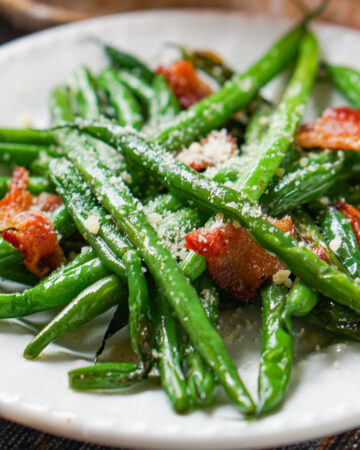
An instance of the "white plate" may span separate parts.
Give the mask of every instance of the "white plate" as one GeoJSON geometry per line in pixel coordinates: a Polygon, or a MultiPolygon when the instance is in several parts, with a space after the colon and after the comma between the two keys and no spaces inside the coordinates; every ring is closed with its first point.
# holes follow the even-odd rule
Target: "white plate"
{"type": "MultiPolygon", "coordinates": [[[[224,402],[215,408],[207,411],[199,411],[183,416],[177,415],[172,411],[164,394],[156,385],[140,386],[121,395],[94,395],[75,393],[67,388],[67,371],[88,364],[87,356],[99,340],[100,320],[75,332],[61,342],[63,347],[51,345],[40,362],[30,362],[22,359],[22,352],[33,333],[13,322],[0,321],[0,412],[2,416],[42,430],[78,439],[116,446],[128,446],[166,448],[213,448],[266,447],[304,440],[338,432],[360,425],[360,353],[358,344],[336,345],[312,354],[296,363],[289,395],[281,411],[258,421],[245,422],[232,406],[224,402]],[[69,345],[74,350],[89,350],[81,356],[66,349],[69,345]]],[[[96,72],[106,63],[99,48],[87,37],[96,36],[136,53],[153,65],[159,64],[164,43],[175,42],[197,47],[217,50],[237,69],[242,70],[258,57],[289,25],[283,21],[231,12],[207,12],[174,10],[135,13],[97,19],[61,27],[19,40],[0,49],[0,125],[20,126],[27,115],[32,117],[34,126],[44,126],[48,123],[47,100],[49,90],[58,83],[65,83],[74,68],[83,62],[96,72]]],[[[254,393],[256,389],[259,338],[258,321],[244,322],[242,311],[229,315],[235,331],[230,349],[238,363],[241,373],[254,393]],[[257,339],[246,339],[252,332],[257,339]]],[[[360,33],[346,28],[318,25],[316,29],[326,58],[333,62],[359,65],[360,33]]],[[[331,103],[345,102],[327,88],[318,89],[309,112],[314,116],[331,103]]],[[[115,338],[108,351],[118,352],[116,345],[120,338],[115,338]]],[[[266,91],[275,91],[273,86],[266,91]]]]}

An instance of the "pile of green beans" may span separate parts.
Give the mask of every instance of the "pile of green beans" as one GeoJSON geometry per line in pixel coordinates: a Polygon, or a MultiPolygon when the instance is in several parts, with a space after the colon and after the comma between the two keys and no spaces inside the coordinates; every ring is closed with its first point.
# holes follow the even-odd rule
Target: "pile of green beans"
{"type": "MultiPolygon", "coordinates": [[[[355,152],[305,152],[291,146],[319,71],[320,50],[314,35],[306,29],[305,22],[281,37],[262,57],[243,73],[238,74],[215,54],[179,47],[183,58],[218,83],[220,89],[183,111],[165,75],[156,72],[136,57],[105,43],[101,43],[111,65],[95,76],[86,66],[76,68],[68,85],[54,87],[50,97],[50,109],[53,128],[49,130],[0,129],[0,162],[11,167],[19,163],[30,171],[29,191],[34,195],[49,192],[58,194],[64,204],[49,215],[63,248],[73,245],[77,250],[68,262],[40,281],[25,269],[22,253],[0,238],[0,277],[30,285],[25,291],[13,293],[0,293],[0,319],[23,318],[36,312],[61,308],[25,348],[24,357],[33,360],[62,335],[116,307],[93,366],[72,370],[69,374],[69,387],[78,391],[115,391],[146,379],[155,374],[175,411],[181,414],[198,407],[208,407],[216,401],[217,385],[222,386],[228,397],[244,416],[253,417],[270,413],[281,405],[290,384],[293,361],[293,341],[299,337],[293,330],[293,320],[298,320],[331,333],[337,338],[360,340],[360,253],[356,234],[351,224],[331,201],[346,199],[360,205],[358,190],[358,157],[355,152]],[[284,286],[269,280],[257,291],[261,302],[262,332],[257,405],[243,382],[219,332],[219,315],[225,293],[214,284],[207,271],[206,258],[184,249],[184,234],[201,227],[213,227],[217,213],[222,213],[223,222],[244,227],[256,244],[277,257],[292,276],[284,286]],[[237,156],[198,173],[175,158],[181,149],[223,127],[230,131],[236,128],[239,145],[237,156]],[[98,362],[107,339],[126,326],[136,362],[98,362]],[[294,71],[278,106],[270,104],[261,97],[260,89],[294,61],[294,71]],[[274,225],[274,219],[290,215],[294,228],[293,234],[285,233],[274,225]],[[320,248],[326,262],[312,251],[320,248]],[[242,118],[233,115],[244,109],[242,118]]],[[[336,87],[356,106],[360,107],[359,73],[353,69],[325,64],[325,69],[336,87]]],[[[0,197],[6,196],[11,182],[9,175],[0,178],[0,197]]]]}

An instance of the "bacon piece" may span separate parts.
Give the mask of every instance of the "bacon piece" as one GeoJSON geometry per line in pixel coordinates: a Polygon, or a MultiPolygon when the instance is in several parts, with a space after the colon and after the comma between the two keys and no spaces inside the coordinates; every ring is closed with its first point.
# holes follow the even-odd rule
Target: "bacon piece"
{"type": "Polygon", "coordinates": [[[198,171],[221,163],[236,155],[238,152],[236,144],[236,139],[224,129],[220,130],[216,130],[212,132],[205,138],[198,142],[194,142],[187,148],[183,150],[177,155],[177,159],[183,162],[193,169],[198,171]]]}
{"type": "Polygon", "coordinates": [[[4,229],[8,221],[11,221],[14,216],[19,213],[28,210],[32,205],[32,195],[26,190],[29,182],[28,172],[22,167],[16,167],[12,176],[12,181],[10,186],[10,190],[0,202],[0,229],[4,229]]]}
{"type": "Polygon", "coordinates": [[[295,144],[305,148],[311,148],[315,147],[336,149],[349,150],[360,150],[360,110],[349,107],[339,107],[325,110],[321,117],[311,124],[306,124],[301,126],[295,138],[295,144]]]}
{"type": "Polygon", "coordinates": [[[51,212],[53,211],[62,204],[60,197],[54,194],[43,192],[38,196],[33,198],[32,208],[35,209],[45,212],[51,212]]]}
{"type": "Polygon", "coordinates": [[[23,167],[18,167],[14,170],[10,190],[0,202],[0,231],[3,231],[2,237],[19,250],[25,258],[25,264],[29,271],[35,274],[41,278],[45,276],[64,262],[64,255],[59,245],[58,238],[52,224],[49,220],[43,213],[52,211],[61,204],[61,199],[56,195],[47,193],[43,193],[38,196],[32,196],[27,190],[29,180],[27,171],[23,167]]]}
{"type": "Polygon", "coordinates": [[[358,246],[360,249],[360,211],[355,207],[348,203],[344,202],[337,202],[335,205],[344,216],[348,218],[352,227],[354,231],[355,236],[357,240],[358,246]]]}
{"type": "Polygon", "coordinates": [[[33,212],[27,211],[17,215],[13,220],[11,228],[3,231],[3,238],[19,250],[25,256],[25,264],[29,271],[42,278],[55,269],[64,261],[63,253],[59,247],[58,237],[50,221],[40,212],[33,212]]]}
{"type": "Polygon", "coordinates": [[[161,66],[157,69],[157,73],[163,74],[168,80],[173,91],[179,100],[182,107],[186,109],[203,98],[211,94],[211,89],[198,75],[194,67],[190,62],[184,60],[180,60],[167,67],[161,66]]]}
{"type": "MultiPolygon", "coordinates": [[[[209,229],[202,229],[196,230],[190,233],[185,237],[186,247],[206,257],[207,267],[211,276],[220,287],[230,292],[234,297],[246,302],[251,301],[255,299],[257,290],[262,283],[280,270],[284,269],[284,267],[277,258],[269,254],[254,243],[249,236],[245,228],[241,227],[236,227],[231,224],[227,224],[220,227],[209,229]]],[[[293,225],[290,218],[285,218],[274,223],[274,225],[286,232],[293,233],[293,225]]]]}

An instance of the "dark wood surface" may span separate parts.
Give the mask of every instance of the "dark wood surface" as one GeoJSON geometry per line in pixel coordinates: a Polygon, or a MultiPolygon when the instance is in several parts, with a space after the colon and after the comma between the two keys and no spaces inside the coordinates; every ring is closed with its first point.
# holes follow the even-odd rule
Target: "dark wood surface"
{"type": "MultiPolygon", "coordinates": [[[[105,450],[109,448],[71,440],[43,433],[8,421],[0,418],[0,450],[27,450],[31,449],[52,450],[105,450]]],[[[336,436],[291,446],[283,447],[276,450],[352,450],[360,448],[360,430],[355,430],[336,436]]],[[[6,42],[27,34],[25,30],[19,29],[12,26],[0,13],[0,45],[6,42]]]]}

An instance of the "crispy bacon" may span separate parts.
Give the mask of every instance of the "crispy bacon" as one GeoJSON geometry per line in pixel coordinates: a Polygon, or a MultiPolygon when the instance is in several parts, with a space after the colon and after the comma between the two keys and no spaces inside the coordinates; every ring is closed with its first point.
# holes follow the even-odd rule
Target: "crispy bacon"
{"type": "Polygon", "coordinates": [[[306,124],[301,126],[295,138],[295,144],[305,148],[311,148],[315,147],[336,149],[349,150],[360,150],[360,110],[349,107],[339,107],[325,110],[321,117],[311,124],[306,124]]]}
{"type": "Polygon", "coordinates": [[[26,267],[41,279],[64,262],[62,252],[59,246],[58,238],[54,229],[51,223],[43,213],[26,211],[17,215],[13,220],[11,228],[7,229],[3,232],[3,238],[19,250],[24,255],[26,267]]]}
{"type": "Polygon", "coordinates": [[[335,205],[344,216],[348,218],[353,229],[356,237],[359,248],[360,248],[360,211],[355,207],[348,203],[344,202],[337,202],[335,205]]]}
{"type": "Polygon", "coordinates": [[[25,264],[29,271],[35,274],[41,278],[59,266],[64,260],[63,252],[59,246],[58,238],[52,224],[49,220],[43,213],[52,211],[61,204],[61,199],[56,195],[47,193],[43,193],[38,196],[32,196],[27,190],[29,180],[27,171],[23,167],[18,167],[14,170],[9,193],[0,201],[0,231],[3,231],[2,237],[17,248],[25,256],[25,264]]]}
{"type": "Polygon", "coordinates": [[[163,74],[168,80],[173,91],[179,100],[182,107],[186,109],[203,98],[211,94],[211,89],[198,75],[194,67],[190,62],[184,60],[180,60],[167,67],[161,66],[157,70],[157,72],[163,74]]]}
{"type": "Polygon", "coordinates": [[[16,167],[12,176],[12,181],[10,186],[10,190],[0,202],[0,230],[6,228],[6,224],[18,213],[28,210],[32,205],[32,195],[26,190],[29,182],[28,173],[23,167],[16,167]]]}
{"type": "Polygon", "coordinates": [[[33,198],[32,208],[37,209],[44,212],[51,212],[53,211],[62,204],[60,197],[54,194],[43,192],[38,196],[33,198]]]}
{"type": "MultiPolygon", "coordinates": [[[[211,276],[220,287],[230,292],[234,297],[246,302],[255,299],[257,290],[262,283],[280,270],[285,269],[279,260],[262,249],[253,242],[249,236],[245,228],[228,224],[216,228],[196,230],[190,233],[185,237],[186,243],[186,247],[206,257],[207,266],[211,276]]],[[[274,223],[274,225],[286,232],[293,233],[293,225],[290,218],[285,218],[274,223]]]]}

